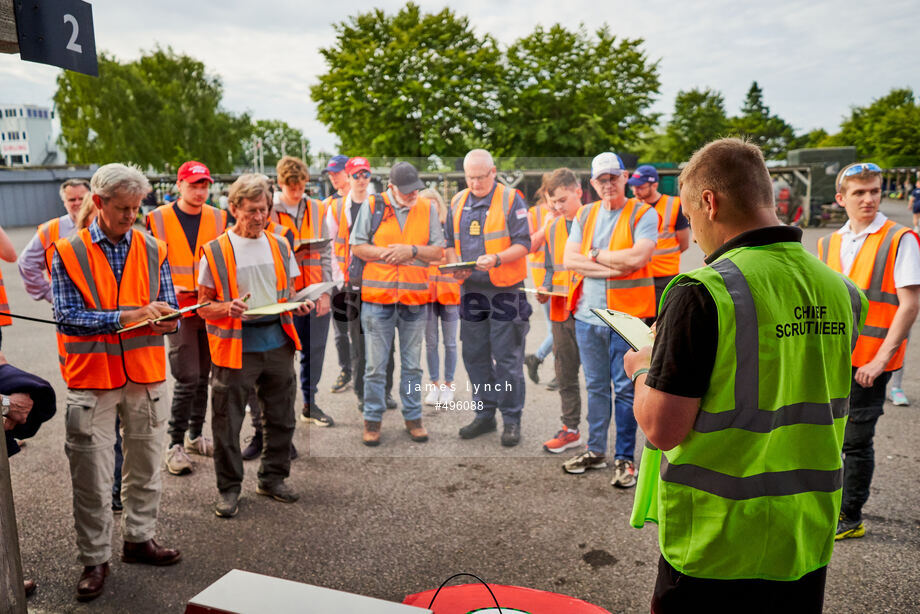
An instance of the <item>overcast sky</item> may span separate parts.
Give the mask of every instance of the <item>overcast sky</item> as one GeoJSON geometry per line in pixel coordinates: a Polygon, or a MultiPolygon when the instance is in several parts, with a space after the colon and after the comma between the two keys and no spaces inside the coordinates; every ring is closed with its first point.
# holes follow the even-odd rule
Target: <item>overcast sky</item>
{"type": "MultiPolygon", "coordinates": [[[[582,21],[589,29],[605,21],[618,36],[645,39],[644,49],[651,60],[660,60],[661,91],[652,110],[669,114],[677,91],[707,86],[723,92],[728,114],[736,114],[752,80],[759,81],[769,108],[800,131],[821,128],[834,133],[852,105],[865,105],[896,87],[909,87],[920,94],[920,47],[917,43],[920,5],[916,0],[888,0],[881,11],[868,2],[780,0],[765,2],[726,0],[619,2],[536,0],[474,0],[462,3],[418,2],[427,12],[437,12],[446,5],[469,17],[476,32],[493,34],[503,46],[531,32],[536,24],[548,26],[558,22],[573,29],[582,21]]],[[[404,3],[387,0],[354,8],[357,3],[290,0],[214,0],[196,3],[185,0],[98,0],[93,3],[96,46],[122,60],[130,60],[159,43],[203,61],[209,71],[220,76],[224,84],[224,107],[234,112],[250,111],[256,119],[282,119],[306,132],[314,151],[335,149],[337,139],[316,119],[308,88],[326,68],[318,49],[334,43],[333,24],[373,5],[395,13],[404,3]]],[[[0,103],[50,104],[58,69],[20,60],[18,55],[0,54],[0,103]]]]}

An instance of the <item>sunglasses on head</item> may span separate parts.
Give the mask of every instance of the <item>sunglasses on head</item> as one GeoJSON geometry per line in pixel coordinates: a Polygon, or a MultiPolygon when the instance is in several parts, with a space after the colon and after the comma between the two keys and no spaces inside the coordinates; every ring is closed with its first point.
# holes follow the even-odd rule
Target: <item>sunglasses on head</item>
{"type": "MultiPolygon", "coordinates": [[[[857,163],[845,169],[840,178],[841,183],[844,178],[858,175],[864,172],[868,172],[881,173],[882,171],[881,167],[874,163],[857,163]]],[[[840,187],[840,183],[838,183],[837,188],[839,192],[840,187]]]]}
{"type": "Polygon", "coordinates": [[[366,179],[370,178],[371,174],[369,171],[363,170],[362,171],[358,171],[358,172],[351,175],[352,178],[357,180],[358,179],[366,179]]]}

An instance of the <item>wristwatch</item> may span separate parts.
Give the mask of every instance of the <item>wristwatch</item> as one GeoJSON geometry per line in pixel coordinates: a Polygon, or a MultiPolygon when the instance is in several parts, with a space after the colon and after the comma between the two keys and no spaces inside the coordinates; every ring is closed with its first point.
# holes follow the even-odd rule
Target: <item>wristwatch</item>
{"type": "Polygon", "coordinates": [[[494,267],[497,267],[501,265],[501,259],[499,255],[498,254],[494,254],[495,258],[495,262],[494,267]]]}
{"type": "Polygon", "coordinates": [[[11,405],[11,400],[9,396],[5,395],[0,395],[0,408],[2,408],[2,417],[7,417],[10,411],[11,405]]]}
{"type": "Polygon", "coordinates": [[[590,258],[593,262],[597,262],[597,258],[599,254],[600,250],[599,248],[592,248],[589,253],[590,257],[590,258]]]}
{"type": "Polygon", "coordinates": [[[412,258],[416,258],[418,253],[418,248],[416,245],[412,245],[412,258]]]}

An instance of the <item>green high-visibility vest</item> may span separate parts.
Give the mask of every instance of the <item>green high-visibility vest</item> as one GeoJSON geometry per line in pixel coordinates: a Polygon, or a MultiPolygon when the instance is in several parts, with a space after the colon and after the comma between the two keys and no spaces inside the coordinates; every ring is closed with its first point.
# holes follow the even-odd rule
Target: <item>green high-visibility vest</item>
{"type": "Polygon", "coordinates": [[[680,572],[698,578],[794,580],[829,563],[841,500],[843,472],[841,454],[851,381],[850,356],[869,305],[864,295],[851,281],[824,265],[796,242],[784,242],[763,246],[731,249],[711,265],[677,277],[664,293],[676,284],[703,283],[717,306],[719,335],[714,369],[692,430],[682,443],[665,453],[645,449],[631,522],[638,527],[645,520],[658,521],[660,549],[665,559],[680,572]]]}

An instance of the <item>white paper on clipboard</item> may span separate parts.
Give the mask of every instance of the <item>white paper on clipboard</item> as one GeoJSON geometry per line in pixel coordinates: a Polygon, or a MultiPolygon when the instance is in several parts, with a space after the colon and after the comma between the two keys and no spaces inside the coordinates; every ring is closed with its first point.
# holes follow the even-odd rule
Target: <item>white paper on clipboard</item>
{"type": "Polygon", "coordinates": [[[611,328],[632,347],[632,349],[637,351],[643,347],[653,344],[654,336],[650,328],[640,319],[625,313],[608,309],[591,309],[601,320],[611,328]]]}

